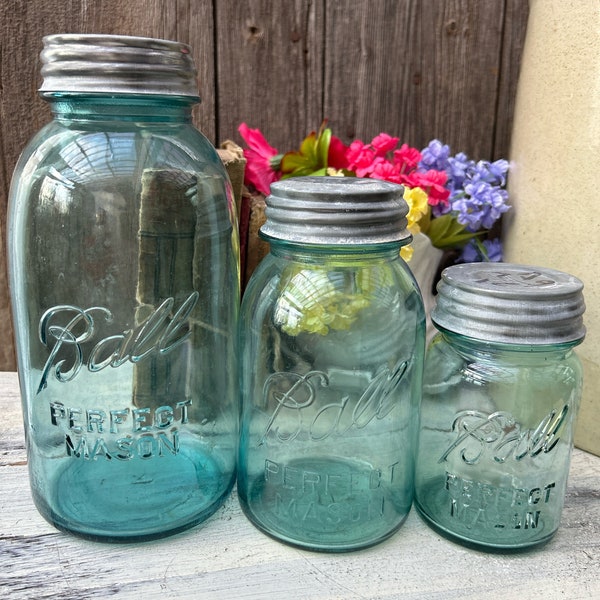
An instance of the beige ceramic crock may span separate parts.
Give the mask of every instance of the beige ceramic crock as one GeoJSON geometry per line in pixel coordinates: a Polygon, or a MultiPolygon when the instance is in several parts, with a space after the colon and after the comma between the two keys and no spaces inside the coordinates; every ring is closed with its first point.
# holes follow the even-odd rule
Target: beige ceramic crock
{"type": "Polygon", "coordinates": [[[530,12],[518,88],[510,156],[512,167],[509,184],[510,201],[514,207],[505,220],[505,260],[554,268],[568,272],[583,280],[585,287],[587,337],[578,352],[584,364],[584,390],[576,437],[577,446],[600,455],[600,0],[530,0],[530,12]]]}

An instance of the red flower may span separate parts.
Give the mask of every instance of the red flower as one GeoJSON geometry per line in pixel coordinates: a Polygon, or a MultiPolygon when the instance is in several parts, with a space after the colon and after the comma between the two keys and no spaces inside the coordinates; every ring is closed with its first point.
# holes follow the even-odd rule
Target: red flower
{"type": "Polygon", "coordinates": [[[337,137],[332,135],[331,137],[328,155],[328,166],[338,170],[349,168],[348,159],[346,158],[347,146],[337,137]]]}
{"type": "Polygon", "coordinates": [[[258,191],[265,195],[270,194],[270,184],[280,179],[281,175],[279,168],[281,160],[281,156],[276,149],[270,146],[259,129],[250,129],[244,122],[239,126],[238,131],[249,147],[244,149],[244,155],[247,161],[244,180],[246,185],[251,184],[258,191]]]}

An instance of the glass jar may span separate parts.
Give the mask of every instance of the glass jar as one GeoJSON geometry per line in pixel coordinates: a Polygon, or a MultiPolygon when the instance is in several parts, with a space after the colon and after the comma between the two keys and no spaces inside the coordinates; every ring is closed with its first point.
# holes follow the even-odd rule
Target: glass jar
{"type": "Polygon", "coordinates": [[[582,367],[573,349],[584,339],[582,283],[573,276],[549,269],[500,263],[475,263],[450,267],[443,272],[432,320],[439,331],[427,350],[417,452],[415,506],[430,525],[456,541],[488,549],[507,550],[525,548],[546,542],[559,528],[573,444],[574,427],[582,388],[582,367]]]}
{"type": "Polygon", "coordinates": [[[68,34],[49,36],[44,41],[41,96],[50,103],[55,118],[34,137],[22,154],[14,174],[10,196],[8,240],[12,302],[32,493],[40,513],[57,527],[97,540],[140,540],[173,533],[202,521],[219,507],[234,483],[239,411],[236,374],[236,334],[239,294],[238,242],[231,187],[214,147],[191,124],[191,109],[198,100],[190,48],[177,42],[133,37],[68,34]]]}
{"type": "Polygon", "coordinates": [[[272,249],[252,277],[244,295],[240,320],[243,413],[237,490],[244,512],[258,528],[278,539],[305,548],[326,551],[344,551],[371,545],[391,535],[404,521],[410,509],[413,495],[413,462],[417,405],[420,394],[424,348],[424,314],[420,292],[406,264],[399,256],[399,248],[411,240],[406,228],[407,205],[402,198],[402,186],[369,179],[330,177],[293,178],[273,184],[267,202],[267,221],[260,231],[272,249]]]}

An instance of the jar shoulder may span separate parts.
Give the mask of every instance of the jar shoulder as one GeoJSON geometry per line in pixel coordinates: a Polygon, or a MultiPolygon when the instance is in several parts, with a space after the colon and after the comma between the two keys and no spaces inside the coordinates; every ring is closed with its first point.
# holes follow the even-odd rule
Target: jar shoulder
{"type": "Polygon", "coordinates": [[[284,312],[290,318],[303,316],[309,319],[327,319],[330,315],[358,314],[366,312],[386,313],[390,319],[401,318],[408,319],[412,317],[416,323],[424,321],[424,312],[420,293],[414,280],[401,260],[371,260],[363,258],[355,261],[345,260],[339,263],[334,256],[321,256],[319,260],[307,261],[292,260],[270,253],[263,259],[253,275],[245,291],[241,313],[244,320],[267,320],[272,312],[279,311],[280,318],[284,312]]]}
{"type": "Polygon", "coordinates": [[[467,344],[454,344],[442,334],[438,333],[431,342],[426,352],[426,378],[432,382],[445,380],[449,381],[455,379],[463,381],[469,378],[469,374],[477,371],[480,384],[493,381],[508,382],[517,379],[521,381],[527,380],[531,382],[544,378],[577,381],[582,381],[583,369],[581,361],[577,354],[575,345],[563,345],[559,347],[544,346],[537,349],[531,348],[527,351],[520,347],[511,350],[507,345],[496,346],[488,343],[477,344],[474,340],[467,344]]]}
{"type": "Polygon", "coordinates": [[[55,178],[71,190],[85,185],[129,180],[133,183],[154,172],[171,173],[171,178],[178,178],[177,173],[183,173],[219,195],[226,193],[229,182],[225,168],[215,149],[205,136],[192,125],[185,123],[170,123],[138,124],[127,122],[92,122],[85,124],[55,120],[42,128],[25,147],[16,165],[12,180],[11,197],[26,197],[38,183],[49,176],[55,178]]]}
{"type": "MultiPolygon", "coordinates": [[[[219,157],[213,145],[193,124],[185,122],[170,122],[138,123],[126,121],[95,121],[83,122],[55,119],[41,128],[27,143],[20,157],[20,164],[35,156],[38,160],[49,157],[53,157],[56,152],[65,157],[64,148],[73,149],[72,144],[82,144],[81,151],[85,153],[86,149],[107,147],[113,152],[125,150],[133,151],[137,150],[148,158],[152,158],[152,150],[160,146],[172,146],[171,161],[186,155],[188,160],[206,163],[209,159],[220,165],[219,157]]],[[[169,157],[161,156],[163,160],[169,157]]]]}

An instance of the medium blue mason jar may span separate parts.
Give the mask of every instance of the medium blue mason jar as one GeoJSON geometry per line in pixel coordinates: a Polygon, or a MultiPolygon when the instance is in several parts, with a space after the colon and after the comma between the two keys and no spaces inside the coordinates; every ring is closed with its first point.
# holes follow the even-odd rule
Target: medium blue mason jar
{"type": "Polygon", "coordinates": [[[415,488],[415,505],[428,524],[453,540],[484,549],[504,551],[528,548],[549,541],[559,526],[566,489],[576,419],[582,388],[582,368],[574,349],[584,339],[582,282],[573,276],[550,269],[504,263],[474,263],[450,267],[443,272],[432,320],[439,331],[427,350],[421,409],[415,488]]]}
{"type": "Polygon", "coordinates": [[[214,148],[191,124],[191,109],[198,99],[190,47],[176,42],[135,37],[68,34],[47,37],[42,55],[42,97],[49,102],[54,118],[26,147],[16,168],[10,194],[8,237],[12,302],[32,493],[40,513],[58,528],[100,540],[142,540],[176,532],[204,520],[219,507],[234,483],[239,414],[236,372],[236,332],[239,296],[238,242],[230,182],[214,148]]]}
{"type": "Polygon", "coordinates": [[[240,503],[251,522],[268,534],[290,544],[320,551],[345,551],[372,545],[391,535],[404,522],[412,503],[416,411],[420,395],[425,336],[424,314],[420,292],[408,268],[399,255],[400,247],[411,240],[406,228],[407,207],[401,186],[376,180],[333,177],[293,178],[273,184],[267,201],[267,221],[260,233],[270,244],[270,252],[253,275],[245,293],[240,318],[241,346],[241,382],[243,405],[238,484],[240,503]]]}

